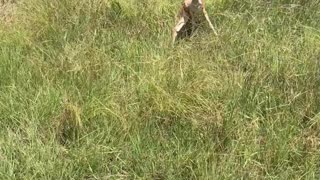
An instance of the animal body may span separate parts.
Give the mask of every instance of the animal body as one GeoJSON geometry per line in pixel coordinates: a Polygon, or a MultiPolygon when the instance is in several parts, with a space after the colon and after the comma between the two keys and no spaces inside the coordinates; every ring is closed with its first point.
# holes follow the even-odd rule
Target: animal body
{"type": "Polygon", "coordinates": [[[219,35],[218,34],[211,22],[211,21],[205,8],[205,0],[184,0],[184,1],[180,10],[177,16],[177,21],[176,25],[173,30],[173,43],[178,39],[179,39],[186,36],[190,36],[192,33],[199,25],[205,19],[208,23],[210,27],[213,31],[215,35],[219,35]]]}

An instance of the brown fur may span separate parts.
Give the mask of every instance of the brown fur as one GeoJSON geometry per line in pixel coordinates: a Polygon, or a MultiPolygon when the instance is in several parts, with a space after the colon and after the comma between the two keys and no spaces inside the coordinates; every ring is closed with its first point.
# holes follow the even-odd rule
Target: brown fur
{"type": "Polygon", "coordinates": [[[210,27],[217,36],[217,33],[210,20],[205,8],[205,0],[184,0],[184,1],[177,16],[176,23],[177,21],[176,25],[173,30],[173,43],[178,39],[188,36],[190,36],[192,33],[199,25],[204,19],[208,22],[210,27]]]}

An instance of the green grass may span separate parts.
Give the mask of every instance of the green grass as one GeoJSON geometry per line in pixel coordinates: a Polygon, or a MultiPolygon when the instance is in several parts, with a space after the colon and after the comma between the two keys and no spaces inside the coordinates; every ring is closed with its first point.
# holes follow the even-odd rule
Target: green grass
{"type": "Polygon", "coordinates": [[[171,43],[171,29],[174,25],[174,16],[181,2],[170,0],[80,0],[40,0],[26,1],[20,0],[10,22],[0,20],[0,179],[293,179],[320,179],[320,10],[319,1],[281,0],[233,0],[207,1],[207,10],[219,32],[219,37],[215,36],[205,23],[191,38],[182,41],[172,49],[171,43]]]}

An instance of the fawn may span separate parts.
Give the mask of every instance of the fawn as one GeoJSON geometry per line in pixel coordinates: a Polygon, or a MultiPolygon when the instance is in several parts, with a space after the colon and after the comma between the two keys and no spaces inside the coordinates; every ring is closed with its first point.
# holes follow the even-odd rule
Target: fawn
{"type": "Polygon", "coordinates": [[[180,10],[177,16],[177,23],[173,30],[173,45],[177,38],[180,38],[186,36],[190,36],[191,34],[198,25],[204,20],[203,16],[204,16],[210,27],[213,31],[215,35],[218,35],[217,32],[211,22],[205,8],[205,0],[184,0],[184,1],[180,10]]]}

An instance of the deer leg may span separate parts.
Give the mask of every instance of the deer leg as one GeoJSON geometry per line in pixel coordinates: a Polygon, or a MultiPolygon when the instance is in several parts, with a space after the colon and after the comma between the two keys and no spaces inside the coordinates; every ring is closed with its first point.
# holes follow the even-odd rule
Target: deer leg
{"type": "Polygon", "coordinates": [[[174,28],[173,31],[173,42],[172,40],[173,44],[174,44],[178,35],[178,34],[181,30],[186,24],[189,18],[184,14],[184,15],[182,15],[178,21],[178,22],[174,28]]]}
{"type": "Polygon", "coordinates": [[[203,11],[203,12],[206,19],[209,24],[210,27],[213,31],[216,36],[218,35],[218,34],[211,22],[210,18],[209,18],[208,14],[204,8],[203,11]]]}

